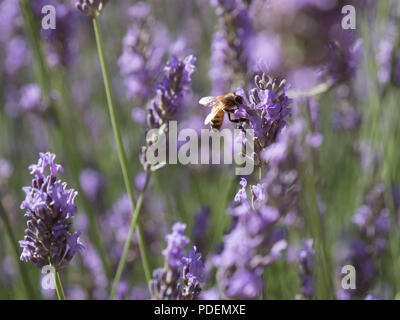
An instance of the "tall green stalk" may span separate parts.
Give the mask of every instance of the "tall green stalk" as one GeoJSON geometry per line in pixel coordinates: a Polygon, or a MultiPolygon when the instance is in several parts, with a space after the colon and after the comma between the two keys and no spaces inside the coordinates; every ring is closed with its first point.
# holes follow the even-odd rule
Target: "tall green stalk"
{"type": "MultiPolygon", "coordinates": [[[[327,242],[327,236],[325,222],[318,207],[317,192],[320,187],[319,178],[321,174],[318,151],[312,148],[311,153],[311,159],[305,164],[303,172],[303,180],[305,207],[306,222],[308,231],[314,240],[316,252],[316,266],[315,271],[318,284],[317,291],[317,297],[324,299],[333,299],[334,297],[333,291],[332,274],[330,259],[330,251],[327,242]]],[[[308,124],[311,133],[316,133],[317,131],[312,121],[310,105],[307,102],[305,105],[306,111],[305,111],[308,124]]]]}
{"type": "MultiPolygon", "coordinates": [[[[125,242],[123,251],[113,283],[110,297],[112,300],[115,296],[118,285],[125,265],[133,234],[136,228],[140,228],[137,220],[142,205],[143,197],[149,181],[150,176],[148,172],[146,179],[146,185],[139,197],[137,205],[136,204],[131,176],[128,169],[126,153],[123,144],[114,102],[112,96],[108,69],[104,53],[103,44],[97,17],[93,18],[93,25],[97,46],[102,71],[108,107],[117,148],[121,168],[126,189],[131,201],[132,207],[134,211],[128,236],[125,242]]],[[[148,283],[150,279],[150,266],[148,261],[145,243],[141,237],[143,234],[139,230],[138,234],[140,246],[139,247],[141,254],[143,267],[148,283]]]]}
{"type": "Polygon", "coordinates": [[[144,195],[149,183],[150,176],[149,172],[146,176],[146,181],[145,186],[141,192],[138,199],[132,218],[128,235],[124,245],[123,251],[117,268],[110,295],[110,299],[114,299],[115,297],[118,286],[127,258],[135,228],[137,228],[137,233],[139,241],[139,248],[141,253],[142,263],[148,287],[151,294],[150,282],[151,278],[151,269],[149,264],[147,251],[141,227],[138,223],[138,217],[142,206],[144,195]]]}
{"type": "Polygon", "coordinates": [[[317,299],[334,299],[334,295],[332,279],[333,274],[330,266],[329,251],[326,239],[326,229],[319,211],[317,200],[317,196],[315,174],[310,163],[306,163],[304,168],[302,177],[303,181],[302,186],[304,197],[304,209],[306,221],[306,227],[309,234],[314,240],[316,255],[315,272],[317,287],[317,299]]]}
{"type": "Polygon", "coordinates": [[[53,275],[56,288],[57,295],[59,300],[66,300],[62,284],[61,279],[59,274],[60,273],[56,271],[53,275]]]}

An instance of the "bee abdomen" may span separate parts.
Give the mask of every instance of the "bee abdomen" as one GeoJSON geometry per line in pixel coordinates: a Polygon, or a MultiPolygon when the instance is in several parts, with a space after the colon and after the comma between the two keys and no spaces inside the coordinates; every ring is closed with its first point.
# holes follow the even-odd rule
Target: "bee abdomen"
{"type": "Polygon", "coordinates": [[[221,122],[221,118],[216,118],[211,120],[211,125],[220,125],[222,121],[221,122]]]}
{"type": "Polygon", "coordinates": [[[218,131],[221,127],[222,123],[218,123],[220,124],[211,124],[211,128],[214,129],[218,129],[218,131]]]}
{"type": "Polygon", "coordinates": [[[222,124],[222,118],[218,117],[215,117],[215,118],[211,120],[210,124],[211,128],[216,129],[220,129],[220,128],[222,124]]]}

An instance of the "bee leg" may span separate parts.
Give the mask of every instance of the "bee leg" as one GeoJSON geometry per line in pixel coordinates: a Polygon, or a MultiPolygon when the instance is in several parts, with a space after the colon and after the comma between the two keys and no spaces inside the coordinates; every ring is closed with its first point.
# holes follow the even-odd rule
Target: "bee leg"
{"type": "Polygon", "coordinates": [[[248,119],[244,117],[240,117],[236,119],[232,119],[231,117],[231,113],[227,113],[228,115],[229,121],[234,122],[232,123],[236,123],[247,122],[248,120],[248,119]]]}

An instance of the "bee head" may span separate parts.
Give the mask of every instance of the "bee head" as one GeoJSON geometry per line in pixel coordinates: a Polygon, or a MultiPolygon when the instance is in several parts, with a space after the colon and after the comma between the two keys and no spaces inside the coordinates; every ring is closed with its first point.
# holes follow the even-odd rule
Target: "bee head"
{"type": "Polygon", "coordinates": [[[234,100],[236,105],[238,105],[238,106],[242,104],[243,102],[243,98],[241,96],[237,95],[235,95],[234,100]]]}

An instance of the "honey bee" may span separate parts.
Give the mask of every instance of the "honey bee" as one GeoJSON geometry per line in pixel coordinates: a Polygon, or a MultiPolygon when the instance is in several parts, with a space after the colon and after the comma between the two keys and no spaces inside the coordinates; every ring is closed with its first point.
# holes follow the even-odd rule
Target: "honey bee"
{"type": "Polygon", "coordinates": [[[212,109],[209,115],[205,118],[204,124],[210,123],[211,128],[219,130],[222,125],[225,113],[229,114],[228,115],[229,121],[236,123],[242,122],[248,120],[246,118],[242,117],[235,119],[231,119],[231,114],[235,112],[239,106],[243,103],[243,98],[240,96],[233,93],[230,93],[219,96],[212,96],[204,97],[200,99],[199,104],[207,107],[211,107],[212,109]]]}

